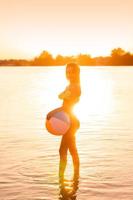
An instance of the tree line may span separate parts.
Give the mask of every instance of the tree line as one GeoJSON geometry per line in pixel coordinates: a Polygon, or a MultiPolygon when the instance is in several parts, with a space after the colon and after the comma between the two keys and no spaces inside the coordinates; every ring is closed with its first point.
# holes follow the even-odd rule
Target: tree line
{"type": "Polygon", "coordinates": [[[0,65],[3,66],[60,66],[65,65],[70,62],[75,62],[79,64],[81,66],[133,66],[133,54],[129,52],[127,52],[121,48],[116,48],[112,50],[110,56],[104,56],[106,57],[101,56],[92,58],[91,55],[87,54],[81,54],[74,56],[66,56],[58,55],[54,58],[52,54],[50,52],[46,51],[41,52],[41,54],[31,60],[17,59],[4,60],[0,60],[0,65]]]}

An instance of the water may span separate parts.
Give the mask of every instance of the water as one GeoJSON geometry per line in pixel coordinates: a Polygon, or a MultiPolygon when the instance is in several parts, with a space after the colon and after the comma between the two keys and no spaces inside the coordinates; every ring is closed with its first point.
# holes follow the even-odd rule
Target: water
{"type": "MultiPolygon", "coordinates": [[[[62,192],[59,187],[58,174],[59,157],[58,152],[61,137],[54,137],[46,131],[44,123],[47,112],[61,105],[61,101],[58,98],[58,94],[63,90],[66,85],[65,74],[65,68],[45,67],[47,68],[37,67],[26,67],[21,68],[9,67],[1,67],[0,70],[0,200],[48,200],[69,199],[84,200],[88,199],[95,200],[133,200],[133,176],[132,172],[133,166],[133,125],[132,121],[133,105],[133,67],[82,67],[81,72],[81,78],[82,96],[80,102],[75,108],[75,112],[80,120],[81,126],[77,133],[77,143],[80,159],[80,177],[76,187],[74,197],[72,198],[67,197],[67,191],[64,197],[60,197],[62,192]]],[[[71,158],[69,154],[68,164],[66,172],[66,178],[71,180],[72,170],[71,158]]]]}

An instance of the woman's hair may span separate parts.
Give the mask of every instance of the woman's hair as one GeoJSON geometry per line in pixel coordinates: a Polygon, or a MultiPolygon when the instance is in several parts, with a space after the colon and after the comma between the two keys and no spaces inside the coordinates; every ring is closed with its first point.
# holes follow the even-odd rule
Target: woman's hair
{"type": "Polygon", "coordinates": [[[67,68],[71,69],[71,72],[74,73],[74,79],[76,82],[80,82],[80,68],[78,64],[73,62],[72,63],[68,63],[66,66],[66,69],[69,69],[67,68]]]}
{"type": "Polygon", "coordinates": [[[74,63],[68,63],[66,67],[69,67],[74,68],[72,69],[76,72],[80,72],[80,69],[78,64],[73,62],[74,63]]]}

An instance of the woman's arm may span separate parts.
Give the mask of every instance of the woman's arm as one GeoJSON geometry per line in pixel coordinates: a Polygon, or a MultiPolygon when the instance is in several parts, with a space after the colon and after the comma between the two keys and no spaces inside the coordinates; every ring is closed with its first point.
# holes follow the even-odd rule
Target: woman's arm
{"type": "Polygon", "coordinates": [[[65,90],[66,91],[64,91],[57,96],[61,99],[65,99],[76,98],[80,96],[81,94],[80,86],[76,84],[77,85],[72,85],[67,87],[65,90]]]}
{"type": "Polygon", "coordinates": [[[67,87],[63,92],[58,95],[59,99],[68,99],[70,97],[71,93],[69,89],[67,87]]]}

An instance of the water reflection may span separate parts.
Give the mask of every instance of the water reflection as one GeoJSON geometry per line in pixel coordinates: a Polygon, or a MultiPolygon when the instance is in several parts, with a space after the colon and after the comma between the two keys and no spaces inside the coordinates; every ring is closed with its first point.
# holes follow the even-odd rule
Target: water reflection
{"type": "Polygon", "coordinates": [[[79,178],[76,178],[72,180],[59,180],[59,191],[60,189],[59,194],[59,200],[76,200],[77,198],[77,192],[79,184],[79,178]]]}
{"type": "MultiPolygon", "coordinates": [[[[13,68],[9,68],[0,68],[0,112],[1,110],[0,119],[0,154],[0,199],[35,200],[43,199],[50,200],[66,200],[71,199],[82,200],[87,199],[96,200],[124,200],[131,200],[133,196],[133,178],[132,174],[133,168],[133,92],[133,67],[96,67],[90,68],[82,67],[81,73],[82,95],[80,102],[76,105],[77,112],[74,113],[80,121],[81,125],[80,129],[76,134],[78,151],[79,151],[81,167],[80,170],[80,182],[73,185],[73,181],[65,181],[64,187],[63,184],[57,185],[58,155],[57,149],[60,138],[48,134],[44,128],[43,122],[45,114],[51,109],[60,106],[60,102],[56,96],[64,87],[65,83],[64,68],[35,67],[33,68],[13,68]],[[66,186],[68,182],[71,186],[66,186]]],[[[72,169],[71,156],[70,157],[70,163],[68,157],[68,172],[66,178],[71,176],[72,169]]]]}

